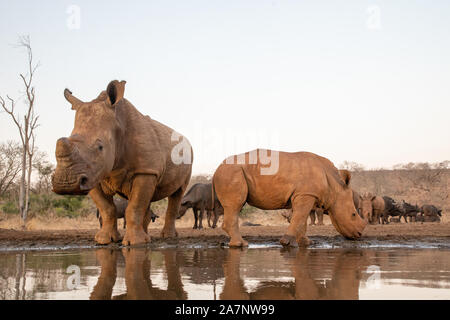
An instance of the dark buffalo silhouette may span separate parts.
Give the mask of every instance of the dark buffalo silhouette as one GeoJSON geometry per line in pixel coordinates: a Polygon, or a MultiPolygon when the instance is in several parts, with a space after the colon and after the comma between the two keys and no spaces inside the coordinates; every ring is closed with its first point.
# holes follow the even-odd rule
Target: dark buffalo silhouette
{"type": "Polygon", "coordinates": [[[182,198],[180,209],[177,216],[177,220],[183,217],[186,212],[189,208],[192,208],[194,215],[195,221],[193,229],[203,229],[202,222],[205,210],[207,215],[208,226],[214,228],[217,226],[217,221],[220,215],[223,215],[223,209],[215,194],[214,195],[214,202],[213,200],[211,183],[197,183],[191,187],[187,193],[182,198]],[[211,217],[213,221],[211,226],[211,217]]]}

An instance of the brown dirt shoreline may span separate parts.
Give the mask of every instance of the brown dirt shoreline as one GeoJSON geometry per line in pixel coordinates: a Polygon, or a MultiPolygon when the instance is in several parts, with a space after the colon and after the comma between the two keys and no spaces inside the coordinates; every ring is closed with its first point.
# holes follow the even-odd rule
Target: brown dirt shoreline
{"type": "MultiPolygon", "coordinates": [[[[307,234],[313,242],[312,247],[328,246],[351,247],[371,246],[375,245],[388,246],[393,244],[420,247],[425,244],[440,247],[450,248],[450,223],[412,223],[408,224],[370,225],[365,229],[363,237],[359,240],[355,241],[346,240],[338,234],[332,225],[316,226],[308,226],[307,234]]],[[[94,237],[97,230],[93,229],[67,230],[50,230],[28,231],[5,229],[0,229],[0,251],[33,250],[81,249],[99,247],[95,244],[94,237]]],[[[196,230],[189,228],[178,228],[178,239],[161,239],[160,234],[160,228],[151,228],[149,231],[153,241],[147,245],[153,248],[172,246],[183,247],[207,247],[225,245],[229,239],[221,228],[196,230]]],[[[286,226],[253,226],[251,227],[241,227],[242,236],[252,244],[270,244],[277,245],[279,239],[286,230],[286,226]]],[[[120,247],[117,243],[111,247],[120,247]]],[[[123,234],[125,230],[119,230],[123,234]]]]}

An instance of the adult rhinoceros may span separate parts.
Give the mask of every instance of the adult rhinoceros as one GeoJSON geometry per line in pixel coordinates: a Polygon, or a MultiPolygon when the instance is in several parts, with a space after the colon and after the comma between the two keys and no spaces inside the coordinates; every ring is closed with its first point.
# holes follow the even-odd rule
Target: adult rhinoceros
{"type": "Polygon", "coordinates": [[[347,170],[339,170],[327,159],[308,152],[301,152],[291,153],[257,149],[247,153],[229,157],[218,167],[213,177],[213,186],[218,198],[224,209],[224,217],[223,228],[231,238],[229,246],[244,246],[248,244],[240,235],[238,225],[238,213],[246,202],[255,207],[268,210],[292,208],[293,214],[287,231],[280,241],[283,246],[309,245],[309,240],[305,235],[308,215],[315,206],[320,207],[328,211],[332,222],[338,232],[348,238],[359,238],[367,223],[359,215],[353,201],[353,192],[349,186],[351,175],[347,170]]]}
{"type": "Polygon", "coordinates": [[[72,109],[76,111],[74,127],[70,137],[58,139],[56,147],[57,166],[52,179],[53,191],[59,194],[89,194],[99,209],[103,223],[100,231],[96,234],[95,239],[100,245],[120,241],[113,197],[116,193],[130,200],[126,210],[127,229],[122,243],[127,246],[151,241],[145,230],[151,217],[146,213],[150,202],[169,197],[162,237],[176,237],[175,221],[183,194],[190,179],[192,164],[192,149],[188,141],[173,130],[147,116],[142,115],[131,103],[124,98],[125,82],[114,80],[109,83],[106,90],[101,92],[99,96],[90,102],[84,102],[73,96],[69,90],[64,90],[64,96],[72,105],[72,109]]]}

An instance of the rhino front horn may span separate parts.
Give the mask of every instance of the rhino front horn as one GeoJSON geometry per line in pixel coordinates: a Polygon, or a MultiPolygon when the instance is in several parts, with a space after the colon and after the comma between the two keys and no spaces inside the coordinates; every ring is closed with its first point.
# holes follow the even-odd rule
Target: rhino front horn
{"type": "Polygon", "coordinates": [[[74,145],[70,142],[68,138],[62,138],[58,139],[56,147],[55,154],[57,158],[61,158],[66,157],[71,155],[74,149],[74,145]]]}
{"type": "Polygon", "coordinates": [[[72,104],[72,110],[76,110],[78,106],[82,104],[83,102],[74,96],[73,96],[71,91],[70,90],[66,88],[64,91],[64,96],[68,102],[72,104]]]}

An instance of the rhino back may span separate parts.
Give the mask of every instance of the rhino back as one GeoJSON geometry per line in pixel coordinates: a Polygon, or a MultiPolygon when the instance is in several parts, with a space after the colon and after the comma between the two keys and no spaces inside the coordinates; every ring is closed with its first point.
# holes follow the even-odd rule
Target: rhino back
{"type": "MultiPolygon", "coordinates": [[[[122,149],[118,151],[118,162],[115,169],[123,168],[128,172],[128,176],[139,174],[152,174],[156,176],[158,184],[152,201],[157,201],[173,193],[190,179],[192,158],[190,163],[175,164],[172,160],[171,155],[174,148],[180,141],[176,139],[172,139],[174,130],[155,120],[142,114],[129,102],[123,98],[116,107],[116,117],[121,125],[122,129],[122,149]]],[[[192,156],[192,149],[188,140],[183,137],[184,141],[190,150],[192,156]]],[[[178,133],[177,136],[182,137],[178,133]]]]}
{"type": "Polygon", "coordinates": [[[268,166],[263,165],[259,156],[256,164],[249,164],[247,152],[245,164],[239,164],[242,168],[248,187],[248,203],[263,209],[268,209],[285,207],[290,208],[290,198],[294,191],[298,193],[306,193],[315,196],[322,204],[327,202],[333,192],[332,190],[343,184],[338,171],[329,160],[309,152],[297,152],[293,153],[285,152],[278,152],[279,157],[278,170],[275,174],[269,175],[261,175],[261,168],[268,166]],[[270,199],[267,199],[267,195],[270,195],[270,199]]]}

